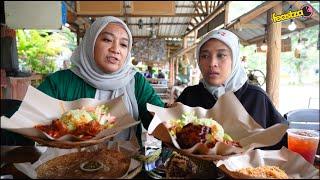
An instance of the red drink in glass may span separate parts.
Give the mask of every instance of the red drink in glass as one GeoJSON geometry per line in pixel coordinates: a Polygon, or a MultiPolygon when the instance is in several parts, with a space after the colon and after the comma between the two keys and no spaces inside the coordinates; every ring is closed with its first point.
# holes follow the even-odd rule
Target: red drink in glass
{"type": "Polygon", "coordinates": [[[312,164],[314,163],[315,156],[317,149],[319,141],[319,132],[310,130],[298,129],[289,129],[287,130],[288,136],[288,148],[292,151],[296,152],[303,156],[306,160],[312,164]]]}

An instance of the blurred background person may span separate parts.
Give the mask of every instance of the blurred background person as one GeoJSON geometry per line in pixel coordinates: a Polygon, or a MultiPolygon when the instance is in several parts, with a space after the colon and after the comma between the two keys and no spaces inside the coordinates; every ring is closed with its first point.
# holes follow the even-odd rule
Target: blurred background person
{"type": "Polygon", "coordinates": [[[157,78],[161,79],[165,78],[165,75],[159,68],[157,78]]]}

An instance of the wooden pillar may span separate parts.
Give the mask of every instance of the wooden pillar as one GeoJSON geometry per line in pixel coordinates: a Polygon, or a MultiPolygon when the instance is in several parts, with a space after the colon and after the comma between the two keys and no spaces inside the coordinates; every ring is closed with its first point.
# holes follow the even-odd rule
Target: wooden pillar
{"type": "MultiPolygon", "coordinates": [[[[186,75],[186,74],[184,74],[186,72],[186,65],[184,64],[187,64],[187,58],[188,58],[186,54],[187,53],[184,53],[181,60],[183,67],[183,74],[186,75]]],[[[188,41],[189,37],[187,36],[186,35],[183,39],[183,47],[185,50],[188,46],[188,41]]]]}
{"type": "Polygon", "coordinates": [[[169,87],[172,87],[173,86],[175,82],[174,81],[174,58],[170,58],[169,63],[169,87]]]}
{"type": "Polygon", "coordinates": [[[229,4],[230,4],[228,1],[225,5],[225,12],[224,10],[225,16],[224,23],[224,27],[225,29],[228,23],[229,8],[229,4]]]}
{"type": "Polygon", "coordinates": [[[180,57],[179,56],[177,57],[176,58],[174,62],[175,66],[174,68],[175,68],[174,72],[175,71],[174,75],[174,79],[175,81],[176,77],[179,73],[179,63],[180,57]]]}
{"type": "Polygon", "coordinates": [[[272,13],[281,14],[282,12],[282,4],[280,3],[281,4],[277,5],[268,11],[267,16],[267,47],[268,45],[267,54],[267,63],[266,84],[266,90],[268,94],[276,108],[280,107],[279,106],[279,99],[280,65],[281,43],[281,22],[277,23],[273,23],[271,19],[272,19],[272,13]]]}

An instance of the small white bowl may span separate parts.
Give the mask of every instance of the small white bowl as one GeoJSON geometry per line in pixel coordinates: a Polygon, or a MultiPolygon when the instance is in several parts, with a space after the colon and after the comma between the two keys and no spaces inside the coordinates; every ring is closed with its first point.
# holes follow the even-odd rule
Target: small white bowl
{"type": "MultiPolygon", "coordinates": [[[[86,161],[80,164],[80,169],[84,171],[91,172],[97,171],[103,168],[103,164],[99,161],[91,160],[87,161],[86,161]],[[95,166],[94,167],[86,168],[85,166],[89,164],[90,163],[95,163],[95,166]]],[[[90,164],[89,166],[91,166],[90,164]]]]}

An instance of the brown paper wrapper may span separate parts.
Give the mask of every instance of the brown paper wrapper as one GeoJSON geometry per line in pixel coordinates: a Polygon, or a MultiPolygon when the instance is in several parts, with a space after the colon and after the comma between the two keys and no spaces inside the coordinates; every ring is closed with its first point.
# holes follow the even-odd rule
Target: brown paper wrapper
{"type": "Polygon", "coordinates": [[[139,122],[134,120],[127,110],[122,98],[123,96],[118,97],[110,101],[104,100],[99,100],[88,98],[84,98],[73,101],[63,101],[53,98],[30,86],[29,86],[25,97],[18,111],[9,119],[3,115],[1,118],[1,128],[21,134],[34,140],[42,144],[49,146],[64,148],[82,147],[100,143],[109,139],[125,129],[138,124],[139,122]],[[56,139],[49,136],[45,133],[35,128],[36,125],[43,124],[51,124],[52,120],[59,119],[63,113],[70,110],[89,106],[94,107],[103,104],[109,106],[110,114],[116,117],[116,121],[114,127],[102,131],[93,138],[88,140],[81,141],[76,137],[72,135],[66,135],[56,139]]]}
{"type": "MultiPolygon", "coordinates": [[[[53,167],[59,166],[63,168],[64,164],[68,164],[76,167],[64,167],[73,170],[78,171],[78,173],[75,173],[74,178],[105,178],[110,178],[114,179],[117,178],[121,179],[126,178],[124,179],[132,178],[140,172],[142,168],[142,164],[138,161],[132,158],[133,155],[137,153],[129,141],[122,142],[112,142],[106,146],[105,144],[102,144],[80,149],[65,149],[53,148],[39,147],[43,152],[37,161],[32,164],[30,163],[19,163],[13,164],[17,169],[25,174],[32,179],[37,179],[39,170],[39,174],[53,174],[45,171],[51,170],[57,173],[61,171],[56,169],[53,167]],[[100,161],[100,162],[109,161],[104,168],[111,168],[108,170],[103,169],[96,172],[82,172],[79,167],[79,164],[87,158],[79,157],[79,155],[84,155],[80,153],[86,152],[85,154],[93,157],[100,161]],[[128,158],[124,159],[119,159],[122,168],[116,166],[117,162],[116,161],[117,153],[113,155],[113,154],[106,155],[103,153],[106,149],[120,152],[124,156],[128,158]],[[123,166],[129,162],[127,170],[123,166]],[[78,177],[79,173],[82,177],[78,177]],[[114,170],[118,168],[118,171],[114,170]],[[87,152],[91,152],[90,154],[87,152]]],[[[59,178],[63,178],[63,174],[59,174],[59,178]]],[[[65,177],[70,179],[70,172],[69,175],[65,177]]],[[[87,160],[91,160],[91,158],[87,160]]]]}
{"type": "Polygon", "coordinates": [[[277,166],[284,171],[285,171],[289,178],[298,179],[319,179],[319,169],[316,168],[302,157],[302,156],[297,153],[291,151],[284,147],[280,150],[270,150],[266,151],[257,149],[240,155],[236,155],[224,160],[220,160],[215,162],[216,166],[222,170],[225,173],[233,178],[249,178],[249,176],[235,172],[238,170],[243,168],[264,166],[268,165],[269,166],[277,166]]]}
{"type": "Polygon", "coordinates": [[[284,124],[277,124],[266,129],[262,128],[248,113],[236,97],[232,92],[228,92],[219,98],[214,107],[208,110],[200,107],[190,107],[180,103],[176,106],[171,108],[164,108],[148,104],[147,105],[148,111],[156,113],[148,129],[148,133],[161,140],[177,150],[177,151],[187,155],[193,156],[207,160],[213,160],[222,159],[229,155],[242,153],[260,147],[271,146],[279,142],[287,130],[288,126],[284,124]],[[181,149],[178,144],[175,138],[170,135],[168,130],[166,127],[167,122],[173,119],[179,119],[184,112],[194,111],[197,118],[212,118],[221,124],[226,134],[227,132],[234,140],[239,142],[243,148],[240,148],[219,142],[211,149],[207,149],[203,144],[199,143],[189,149],[181,149]],[[194,152],[201,153],[200,155],[195,155],[194,152]]]}

